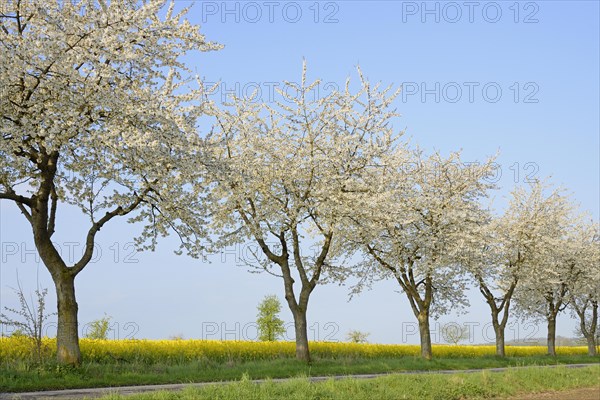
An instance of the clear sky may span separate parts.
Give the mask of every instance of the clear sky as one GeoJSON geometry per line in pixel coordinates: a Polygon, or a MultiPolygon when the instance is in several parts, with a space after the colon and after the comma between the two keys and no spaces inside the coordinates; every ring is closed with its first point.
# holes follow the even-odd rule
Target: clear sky
{"type": "MultiPolygon", "coordinates": [[[[496,203],[501,208],[508,190],[528,177],[553,177],[553,181],[568,188],[584,209],[599,217],[599,123],[599,1],[473,2],[337,1],[268,1],[248,2],[196,1],[188,18],[200,25],[208,39],[226,45],[220,52],[192,54],[186,61],[208,82],[222,81],[216,100],[229,89],[241,96],[258,88],[262,100],[270,101],[273,86],[300,79],[303,58],[307,61],[310,79],[321,78],[323,94],[349,77],[356,79],[355,67],[359,65],[368,79],[405,88],[395,103],[400,116],[394,125],[424,149],[446,152],[462,149],[466,161],[478,161],[498,152],[499,190],[496,203]]],[[[242,247],[209,257],[211,263],[172,254],[177,245],[175,238],[164,239],[155,253],[135,253],[130,242],[139,229],[122,221],[112,222],[99,233],[97,258],[77,277],[76,286],[82,324],[109,314],[112,318],[115,337],[162,338],[181,333],[185,338],[254,338],[257,332],[251,324],[255,320],[257,303],[267,294],[277,294],[283,302],[282,281],[266,274],[250,274],[239,258],[248,257],[248,249],[242,247]]],[[[388,343],[418,343],[413,314],[394,282],[384,282],[348,302],[348,287],[319,286],[312,295],[308,314],[311,339],[343,340],[351,328],[371,333],[369,341],[388,343]]],[[[50,275],[37,259],[29,226],[14,204],[0,200],[0,306],[16,306],[15,288],[17,271],[26,293],[34,289],[37,275],[41,286],[49,288],[49,310],[56,307],[50,275]]],[[[68,262],[70,251],[80,255],[87,221],[74,210],[62,208],[55,238],[68,262]]],[[[477,324],[475,342],[493,338],[493,329],[483,332],[489,314],[478,291],[470,291],[471,307],[466,315],[450,315],[439,320],[477,324]]],[[[545,335],[545,326],[522,322],[507,331],[507,338],[545,335]]],[[[559,321],[558,335],[571,336],[576,324],[565,313],[559,321]]],[[[282,318],[291,323],[291,315],[284,304],[282,318]]]]}

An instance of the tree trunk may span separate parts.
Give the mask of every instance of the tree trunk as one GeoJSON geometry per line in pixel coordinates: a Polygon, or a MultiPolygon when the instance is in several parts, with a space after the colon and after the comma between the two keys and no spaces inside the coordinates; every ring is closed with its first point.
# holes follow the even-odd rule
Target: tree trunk
{"type": "Polygon", "coordinates": [[[296,359],[309,363],[311,362],[309,351],[306,313],[310,294],[314,286],[303,286],[300,293],[299,300],[297,301],[294,294],[293,285],[294,281],[290,274],[287,264],[282,265],[283,278],[285,290],[285,298],[292,313],[294,320],[296,348],[296,359]]]}
{"type": "Polygon", "coordinates": [[[79,365],[81,362],[81,356],[79,344],[78,329],[78,307],[75,296],[74,277],[68,273],[63,273],[53,277],[56,289],[57,298],[58,314],[57,343],[57,360],[59,364],[79,365]]]}
{"type": "MultiPolygon", "coordinates": [[[[592,309],[592,314],[589,328],[587,329],[587,333],[586,337],[588,345],[588,356],[597,356],[597,333],[598,325],[597,327],[598,317],[598,301],[592,299],[591,303],[592,309]]],[[[582,333],[585,323],[585,311],[581,316],[582,333]]]]}
{"type": "Polygon", "coordinates": [[[419,313],[418,318],[420,336],[421,350],[421,357],[427,360],[432,360],[432,350],[430,329],[429,322],[429,315],[427,311],[423,311],[419,313]]]}
{"type": "Polygon", "coordinates": [[[309,363],[311,362],[308,343],[308,342],[306,311],[299,308],[297,311],[293,313],[294,318],[296,347],[296,358],[301,361],[309,363]]]}
{"type": "Polygon", "coordinates": [[[505,332],[504,327],[497,323],[494,323],[495,336],[496,346],[496,355],[500,357],[505,357],[505,332]]]}
{"type": "Polygon", "coordinates": [[[500,300],[501,300],[500,306],[496,302],[496,298],[485,282],[482,276],[480,274],[478,277],[480,291],[490,307],[493,327],[495,332],[496,352],[496,356],[505,357],[505,328],[508,321],[511,301],[513,294],[518,282],[517,278],[513,276],[513,279],[511,285],[500,300]],[[498,316],[502,315],[501,320],[498,316]]]}
{"type": "Polygon", "coordinates": [[[59,364],[79,365],[81,361],[81,355],[79,346],[77,314],[78,310],[75,294],[74,280],[76,274],[67,267],[57,250],[51,242],[51,237],[54,230],[54,215],[48,213],[49,207],[49,199],[51,195],[58,154],[57,152],[49,161],[48,169],[42,170],[42,180],[38,193],[35,197],[35,203],[31,210],[31,216],[30,221],[32,226],[35,245],[41,259],[52,277],[56,290],[58,314],[57,341],[57,360],[59,364]]]}
{"type": "Polygon", "coordinates": [[[555,343],[556,333],[556,317],[549,317],[547,323],[548,328],[547,341],[547,354],[551,356],[556,356],[556,347],[555,343]]]}
{"type": "Polygon", "coordinates": [[[588,355],[591,356],[596,356],[597,354],[596,340],[595,339],[593,333],[592,335],[588,335],[586,336],[588,349],[588,355]]]}

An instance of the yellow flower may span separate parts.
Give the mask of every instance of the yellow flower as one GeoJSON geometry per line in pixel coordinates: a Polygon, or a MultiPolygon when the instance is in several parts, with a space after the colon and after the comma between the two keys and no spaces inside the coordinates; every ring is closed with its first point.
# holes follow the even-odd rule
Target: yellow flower
{"type": "MultiPolygon", "coordinates": [[[[180,363],[198,360],[221,362],[232,360],[238,361],[265,360],[281,358],[293,358],[295,354],[295,342],[260,342],[238,341],[196,340],[113,340],[81,339],[80,343],[82,355],[85,360],[102,363],[120,361],[151,363],[161,362],[170,363],[180,363]]],[[[337,342],[310,342],[311,354],[316,358],[380,358],[413,357],[420,355],[420,347],[416,345],[376,344],[364,344],[337,342]]],[[[495,354],[495,346],[473,345],[433,345],[434,357],[447,358],[491,356],[495,354]]],[[[31,356],[32,343],[28,338],[22,337],[0,338],[0,362],[23,359],[31,356]]],[[[525,356],[544,355],[547,351],[545,346],[506,346],[506,356],[525,356]]],[[[557,355],[587,355],[587,349],[584,345],[577,347],[557,347],[557,355]]],[[[56,353],[56,339],[44,338],[43,343],[53,358],[56,353]]]]}

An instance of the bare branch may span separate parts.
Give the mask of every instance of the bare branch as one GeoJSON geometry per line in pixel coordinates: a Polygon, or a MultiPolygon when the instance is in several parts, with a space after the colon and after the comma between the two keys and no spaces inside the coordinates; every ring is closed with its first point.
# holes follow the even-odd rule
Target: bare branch
{"type": "Polygon", "coordinates": [[[94,240],[97,233],[104,225],[106,223],[115,217],[127,215],[138,207],[142,202],[146,194],[152,191],[152,187],[147,187],[141,194],[136,196],[134,201],[124,208],[120,205],[111,211],[106,212],[104,216],[98,221],[94,223],[88,231],[86,238],[86,245],[84,253],[78,262],[73,267],[69,268],[71,274],[76,275],[87,265],[92,258],[94,249],[94,240]]]}

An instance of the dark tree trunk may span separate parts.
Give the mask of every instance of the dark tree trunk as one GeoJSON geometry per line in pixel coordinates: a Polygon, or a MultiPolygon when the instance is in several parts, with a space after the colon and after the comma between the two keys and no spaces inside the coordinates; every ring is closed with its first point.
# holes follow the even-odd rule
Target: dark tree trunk
{"type": "Polygon", "coordinates": [[[299,301],[296,300],[293,289],[293,279],[289,278],[289,274],[284,274],[285,298],[292,313],[294,320],[296,348],[296,359],[309,363],[311,362],[308,343],[307,322],[306,312],[307,313],[308,302],[312,288],[308,287],[303,287],[300,292],[299,301]]]}
{"type": "Polygon", "coordinates": [[[594,337],[594,335],[589,335],[585,338],[587,339],[588,353],[589,356],[596,356],[597,354],[597,346],[596,341],[594,337]]]}
{"type": "Polygon", "coordinates": [[[419,313],[418,318],[420,336],[421,352],[421,357],[428,360],[432,360],[432,350],[430,329],[429,322],[429,315],[427,311],[423,311],[419,313]]]}
{"type": "Polygon", "coordinates": [[[317,284],[332,240],[332,232],[325,235],[321,251],[314,264],[312,277],[309,277],[305,268],[301,255],[300,242],[298,233],[294,225],[290,231],[292,239],[294,264],[300,276],[301,284],[301,289],[297,300],[294,293],[294,282],[288,262],[289,255],[285,232],[281,232],[279,239],[282,247],[282,252],[280,256],[273,254],[269,249],[264,240],[259,239],[259,244],[269,259],[280,266],[285,290],[285,298],[294,318],[296,345],[296,358],[307,363],[311,361],[308,342],[307,325],[306,313],[310,296],[317,284]]]}
{"type": "Polygon", "coordinates": [[[501,324],[494,321],[493,325],[494,325],[495,336],[496,348],[496,355],[500,357],[505,357],[505,327],[501,325],[501,324]]]}
{"type": "Polygon", "coordinates": [[[499,305],[496,302],[496,298],[486,284],[482,276],[478,276],[479,288],[486,301],[490,307],[492,320],[492,324],[494,328],[496,348],[496,356],[505,357],[505,330],[508,320],[511,301],[513,294],[518,282],[517,278],[513,278],[512,284],[504,294],[499,305]],[[500,314],[503,317],[500,319],[500,314]]]}
{"type": "Polygon", "coordinates": [[[556,346],[555,342],[556,338],[556,316],[549,316],[547,323],[548,328],[547,341],[547,354],[551,356],[556,356],[556,346]]]}
{"type": "Polygon", "coordinates": [[[57,359],[58,363],[63,364],[79,365],[81,362],[81,355],[79,346],[78,327],[78,307],[75,296],[74,277],[68,273],[64,273],[54,277],[54,281],[56,289],[58,312],[57,345],[57,359]]]}
{"type": "Polygon", "coordinates": [[[587,304],[581,309],[576,306],[576,311],[580,319],[580,329],[587,342],[589,356],[597,356],[597,344],[596,337],[598,314],[598,304],[595,300],[587,304]],[[591,305],[592,314],[588,325],[586,322],[586,309],[591,305]]]}
{"type": "Polygon", "coordinates": [[[59,157],[58,151],[54,151],[48,154],[43,149],[38,155],[36,162],[40,171],[40,184],[36,194],[28,198],[20,197],[15,201],[19,202],[21,210],[31,225],[36,248],[41,259],[53,278],[57,296],[58,316],[57,339],[57,361],[61,364],[79,365],[81,361],[81,355],[79,345],[77,312],[78,308],[75,295],[74,281],[76,276],[89,262],[93,255],[95,235],[102,227],[106,223],[116,216],[126,215],[135,209],[142,201],[144,196],[152,190],[149,186],[126,207],[118,206],[112,210],[106,212],[102,218],[92,223],[85,240],[85,250],[80,260],[72,266],[68,267],[51,241],[55,228],[56,211],[59,198],[54,181],[56,176],[59,157]],[[29,206],[30,213],[24,206],[29,206]]]}
{"type": "Polygon", "coordinates": [[[308,342],[306,310],[297,310],[294,314],[295,335],[296,347],[296,358],[301,361],[309,363],[311,361],[308,342]]]}
{"type": "Polygon", "coordinates": [[[54,216],[49,217],[52,222],[49,225],[48,201],[51,185],[51,177],[46,177],[47,181],[44,187],[40,190],[41,194],[31,212],[31,221],[36,248],[44,264],[51,275],[54,283],[57,297],[58,318],[57,337],[57,363],[62,364],[78,365],[82,362],[79,344],[77,314],[78,308],[75,296],[74,280],[77,272],[68,268],[51,241],[53,231],[53,222],[54,216]]]}

